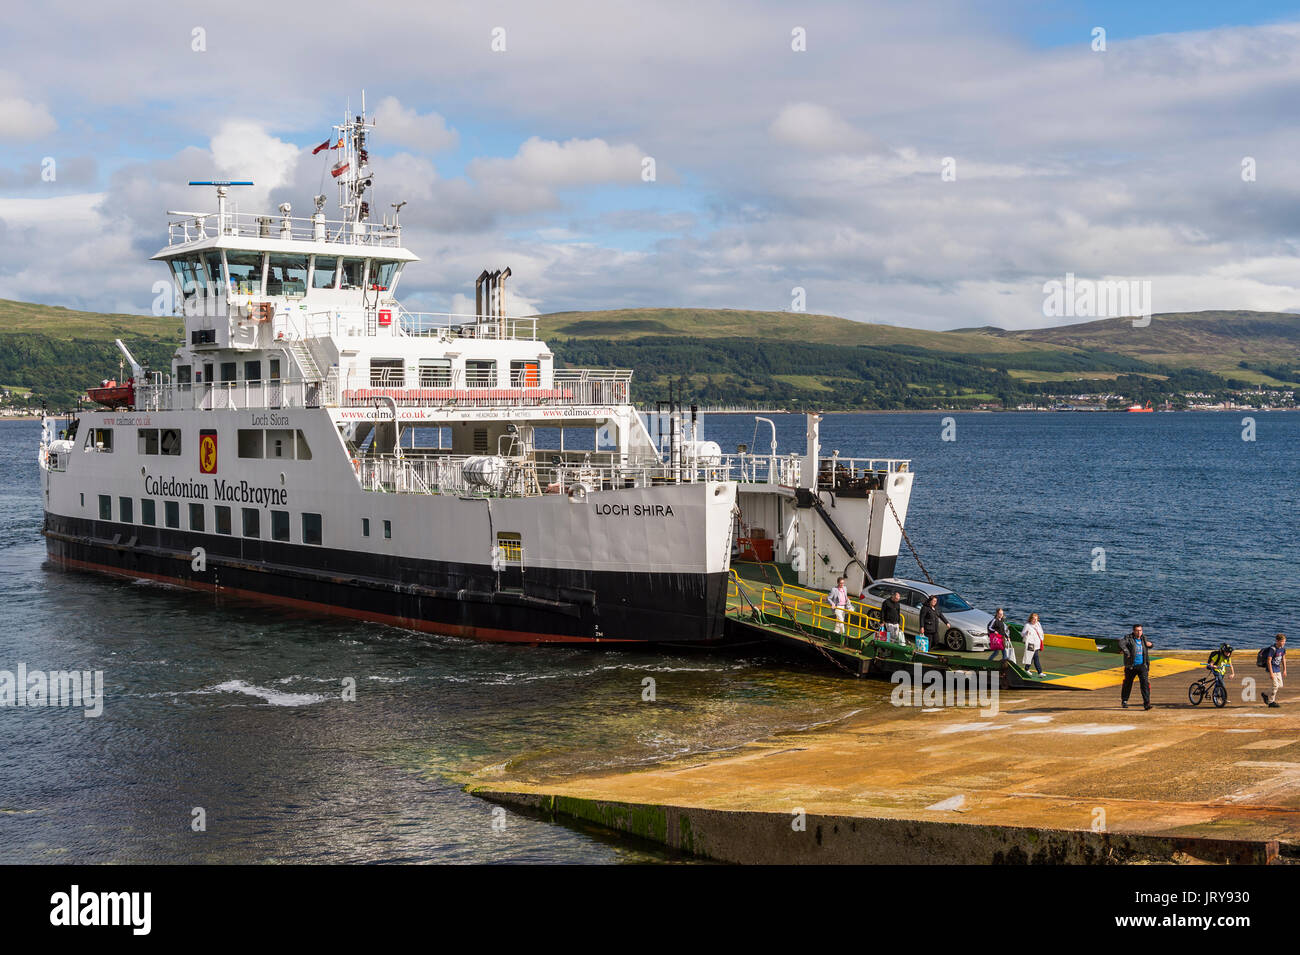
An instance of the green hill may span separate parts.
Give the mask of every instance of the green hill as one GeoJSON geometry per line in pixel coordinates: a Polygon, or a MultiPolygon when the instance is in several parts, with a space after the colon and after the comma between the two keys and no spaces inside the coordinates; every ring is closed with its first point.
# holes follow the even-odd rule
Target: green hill
{"type": "Polygon", "coordinates": [[[113,341],[120,337],[138,359],[155,367],[166,367],[183,331],[179,318],[84,312],[57,307],[0,300],[0,388],[23,394],[28,403],[56,408],[70,406],[89,386],[118,373],[121,356],[113,341]]]}
{"type": "MultiPolygon", "coordinates": [[[[753,403],[823,409],[965,407],[988,402],[1021,403],[1049,394],[1105,391],[1136,400],[1157,400],[1189,390],[1216,393],[1253,385],[1300,384],[1300,316],[1283,313],[1211,312],[1156,315],[1147,327],[1134,328],[1129,318],[1019,331],[985,328],[932,331],[853,321],[828,315],[717,309],[654,308],[540,315],[539,330],[564,365],[634,368],[636,400],[645,404],[664,396],[671,381],[690,399],[709,404],[753,403]]],[[[0,300],[0,387],[31,391],[33,403],[68,404],[91,383],[118,372],[119,358],[112,339],[120,337],[152,367],[165,367],[182,331],[178,318],[95,313],[0,300]]]]}

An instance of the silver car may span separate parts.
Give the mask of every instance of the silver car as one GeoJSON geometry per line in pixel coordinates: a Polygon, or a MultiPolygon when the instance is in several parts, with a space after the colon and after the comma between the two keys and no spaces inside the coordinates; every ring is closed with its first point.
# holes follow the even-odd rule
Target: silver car
{"type": "Polygon", "coordinates": [[[861,600],[864,605],[877,609],[897,591],[901,596],[901,607],[905,634],[914,637],[920,631],[919,618],[921,606],[931,596],[938,595],[938,608],[948,624],[940,623],[939,642],[946,649],[978,651],[989,649],[988,624],[993,618],[992,614],[975,608],[951,590],[921,581],[895,578],[879,579],[867,588],[861,600]]]}

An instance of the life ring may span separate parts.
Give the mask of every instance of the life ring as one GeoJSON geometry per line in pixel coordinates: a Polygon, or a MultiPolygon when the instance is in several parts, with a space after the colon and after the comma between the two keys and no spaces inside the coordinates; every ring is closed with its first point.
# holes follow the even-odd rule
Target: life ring
{"type": "Polygon", "coordinates": [[[588,491],[587,487],[580,483],[575,483],[568,488],[567,494],[570,501],[574,503],[580,503],[585,501],[588,491]]]}

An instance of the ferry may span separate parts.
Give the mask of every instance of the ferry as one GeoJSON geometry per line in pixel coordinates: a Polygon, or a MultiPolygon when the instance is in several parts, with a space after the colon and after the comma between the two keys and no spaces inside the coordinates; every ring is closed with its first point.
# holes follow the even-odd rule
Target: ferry
{"type": "Polygon", "coordinates": [[[907,459],[854,459],[821,452],[818,415],[807,415],[804,447],[778,453],[775,424],[766,454],[740,445],[733,453],[703,439],[698,415],[676,400],[644,416],[631,401],[631,371],[563,367],[538,334],[536,317],[509,313],[509,268],[483,270],[474,281],[474,314],[438,314],[407,310],[396,297],[404,272],[419,259],[403,245],[399,202],[376,222],[370,206],[374,173],[368,151],[374,119],[357,114],[347,113],[326,144],[338,190],[338,218],[326,218],[326,196],[315,196],[312,215],[298,218],[286,202],[273,213],[243,213],[234,201],[240,181],[193,182],[215,188],[214,212],[168,212],[167,243],[154,256],[171,274],[184,333],[167,369],[144,369],[122,345],[132,375],[88,392],[99,407],[45,417],[38,451],[47,553],[56,567],[126,576],[441,634],[528,644],[713,644],[723,641],[733,561],[744,558],[777,564],[808,588],[829,589],[844,574],[852,591],[894,572],[914,475],[907,459]]]}

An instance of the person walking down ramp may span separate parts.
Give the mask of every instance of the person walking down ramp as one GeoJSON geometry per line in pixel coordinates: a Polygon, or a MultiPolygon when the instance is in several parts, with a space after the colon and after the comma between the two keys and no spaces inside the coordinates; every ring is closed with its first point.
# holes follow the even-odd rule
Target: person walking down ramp
{"type": "Polygon", "coordinates": [[[1263,700],[1268,707],[1279,707],[1278,696],[1283,685],[1286,672],[1285,650],[1286,636],[1282,633],[1277,633],[1274,644],[1261,651],[1259,655],[1260,665],[1265,667],[1271,678],[1273,690],[1272,699],[1267,692],[1262,694],[1263,700]]]}
{"type": "Polygon", "coordinates": [[[846,634],[846,629],[845,625],[846,613],[850,606],[850,602],[846,587],[846,577],[837,578],[836,586],[829,593],[828,600],[833,608],[836,621],[834,633],[842,636],[846,634]]]}
{"type": "Polygon", "coordinates": [[[988,626],[989,645],[993,651],[988,660],[1004,660],[1010,662],[1015,662],[1011,650],[1011,643],[1008,625],[1004,609],[999,606],[988,626]]]}
{"type": "Polygon", "coordinates": [[[894,592],[891,597],[883,602],[881,609],[881,619],[884,626],[887,641],[893,643],[906,644],[902,631],[901,592],[894,592]]]}
{"type": "Polygon", "coordinates": [[[1038,613],[1031,613],[1021,632],[1021,637],[1024,642],[1022,664],[1026,669],[1032,664],[1037,674],[1041,679],[1045,675],[1041,665],[1040,653],[1044,643],[1044,634],[1038,613]]]}
{"type": "Polygon", "coordinates": [[[1135,678],[1139,681],[1144,710],[1151,710],[1150,695],[1149,666],[1152,643],[1144,637],[1142,625],[1135,625],[1130,633],[1118,642],[1124,658],[1124,677],[1121,694],[1121,706],[1126,709],[1135,678]]]}
{"type": "Polygon", "coordinates": [[[948,625],[948,620],[938,608],[938,595],[931,595],[921,610],[920,615],[918,641],[918,648],[927,651],[938,644],[940,624],[948,625]]]}

